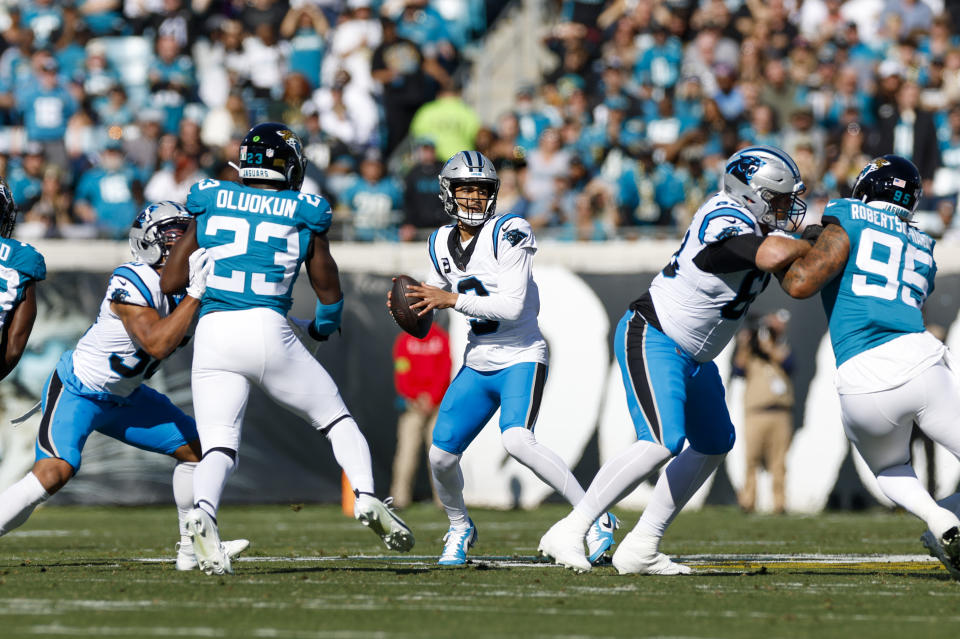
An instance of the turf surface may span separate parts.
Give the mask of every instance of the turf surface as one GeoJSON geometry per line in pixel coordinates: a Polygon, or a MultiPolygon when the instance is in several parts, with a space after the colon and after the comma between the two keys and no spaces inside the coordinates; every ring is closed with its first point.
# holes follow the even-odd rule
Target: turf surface
{"type": "MultiPolygon", "coordinates": [[[[220,516],[223,538],[246,537],[254,542],[231,576],[215,577],[174,571],[175,509],[50,507],[40,510],[21,528],[0,540],[0,637],[238,637],[312,639],[463,637],[751,637],[883,638],[955,636],[960,628],[960,587],[939,564],[927,558],[918,540],[924,526],[907,514],[876,511],[803,517],[744,516],[734,509],[714,507],[680,516],[669,532],[663,550],[691,563],[699,572],[687,577],[621,577],[609,565],[580,576],[536,560],[538,537],[568,509],[550,505],[532,512],[471,511],[481,537],[466,568],[435,567],[446,518],[431,506],[417,506],[402,513],[419,540],[411,555],[390,554],[371,533],[343,515],[337,506],[300,506],[224,507],[220,516]]],[[[636,521],[636,513],[621,512],[626,521],[617,539],[636,521]]]]}

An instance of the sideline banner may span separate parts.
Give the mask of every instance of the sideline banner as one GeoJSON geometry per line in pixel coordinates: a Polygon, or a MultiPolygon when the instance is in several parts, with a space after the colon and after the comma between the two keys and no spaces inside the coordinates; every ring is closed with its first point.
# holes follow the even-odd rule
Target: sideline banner
{"type": "MultiPolygon", "coordinates": [[[[604,272],[581,259],[566,267],[563,259],[548,259],[534,268],[541,295],[540,323],[551,350],[550,369],[536,431],[538,439],[562,456],[585,485],[604,461],[635,440],[612,347],[612,332],[630,301],[641,294],[658,269],[637,258],[633,271],[623,266],[604,272]]],[[[855,508],[883,501],[870,474],[844,438],[833,380],[834,366],[820,300],[797,301],[786,297],[774,282],[753,304],[751,315],[786,307],[792,314],[788,335],[795,355],[796,431],[788,459],[787,507],[794,512],[816,512],[828,507],[855,508]]],[[[344,399],[370,443],[378,492],[384,497],[388,491],[399,408],[392,381],[391,346],[399,331],[384,307],[391,279],[383,270],[423,276],[424,261],[418,268],[379,261],[376,247],[353,252],[340,266],[346,298],[342,334],[319,346],[318,357],[339,385],[344,399]]],[[[96,316],[112,266],[104,263],[101,268],[75,272],[55,269],[38,289],[39,314],[29,347],[16,371],[0,384],[0,489],[20,478],[31,466],[39,415],[16,427],[9,422],[37,401],[44,382],[62,352],[72,346],[96,316]]],[[[224,500],[234,503],[335,502],[340,500],[340,471],[325,439],[297,417],[279,408],[254,386],[247,409],[238,468],[228,484],[224,500]]],[[[95,433],[86,444],[80,474],[54,498],[54,503],[134,504],[171,502],[172,459],[140,451],[95,433]]],[[[496,426],[485,428],[463,458],[467,503],[497,507],[532,507],[556,495],[503,451],[496,426]]],[[[960,273],[941,274],[926,309],[928,323],[942,325],[955,352],[960,349],[960,331],[950,331],[960,311],[960,273]]],[[[190,347],[171,356],[149,382],[191,414],[190,347]]],[[[692,508],[708,503],[735,503],[734,490],[743,483],[743,447],[738,443],[719,472],[691,502],[692,508]]],[[[960,479],[960,464],[942,448],[933,447],[933,469],[920,441],[913,451],[919,477],[935,480],[937,498],[954,492],[960,479]]],[[[466,338],[467,324],[460,315],[449,311],[438,318],[449,325],[456,371],[466,338]]],[[[305,275],[296,281],[293,315],[311,317],[315,298],[305,275]]],[[[742,384],[735,380],[728,382],[728,404],[739,431],[742,426],[742,384]]],[[[623,504],[640,508],[646,503],[653,481],[642,484],[623,504]]],[[[758,510],[769,509],[772,501],[768,477],[760,479],[758,510]]],[[[430,491],[423,459],[417,489],[418,496],[429,499],[430,491]]],[[[728,381],[732,345],[716,361],[728,381]]],[[[663,242],[651,249],[658,264],[672,242],[663,242]]]]}

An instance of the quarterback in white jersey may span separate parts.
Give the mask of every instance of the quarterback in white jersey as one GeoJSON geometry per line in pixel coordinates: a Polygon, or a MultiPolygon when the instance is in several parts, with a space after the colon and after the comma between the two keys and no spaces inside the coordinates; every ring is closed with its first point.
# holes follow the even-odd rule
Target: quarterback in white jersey
{"type": "Polygon", "coordinates": [[[699,209],[670,263],[657,275],[646,293],[632,303],[616,329],[614,345],[638,442],[602,465],[584,497],[570,515],[556,523],[541,539],[540,551],[575,571],[591,568],[579,548],[592,520],[673,457],[657,484],[651,501],[635,529],[624,538],[612,560],[619,573],[682,574],[691,570],[659,552],[659,542],[670,522],[731,449],[736,435],[725,404],[723,384],[713,360],[737,331],[750,304],[767,284],[771,273],[779,273],[807,251],[811,244],[771,230],[795,231],[806,209],[799,197],[805,189],[796,165],[790,157],[774,147],[754,146],[735,153],[726,163],[723,188],[699,209]]]}
{"type": "MultiPolygon", "coordinates": [[[[197,566],[185,521],[192,504],[192,474],[199,458],[199,442],[194,420],[158,392],[142,383],[155,373],[162,360],[188,340],[187,333],[199,304],[211,263],[203,250],[191,256],[191,279],[185,294],[166,296],[160,290],[160,273],[169,249],[186,228],[192,216],[178,203],[162,202],[148,206],[137,217],[130,232],[130,242],[135,261],[118,266],[112,274],[97,319],[79,341],[75,349],[64,354],[45,385],[42,400],[42,416],[36,447],[36,462],[31,472],[0,495],[0,536],[24,523],[36,506],[63,487],[80,468],[82,447],[93,430],[145,450],[169,455],[178,460],[173,477],[174,496],[179,512],[181,541],[178,547],[177,569],[187,571],[197,566]]],[[[232,554],[242,551],[249,543],[245,540],[229,541],[232,554]]]]}
{"type": "MultiPolygon", "coordinates": [[[[439,563],[443,565],[465,564],[467,551],[477,540],[477,530],[466,509],[462,495],[463,479],[459,464],[462,454],[499,407],[502,441],[507,452],[575,505],[583,496],[583,490],[562,459],[535,439],[533,433],[547,375],[547,347],[538,327],[539,293],[532,276],[532,263],[537,244],[531,226],[519,216],[507,214],[494,217],[499,180],[490,160],[477,151],[460,151],[445,164],[439,176],[444,210],[458,222],[434,231],[429,241],[431,270],[425,286],[408,286],[408,296],[421,299],[411,306],[422,313],[436,308],[453,308],[469,318],[470,330],[463,366],[449,386],[439,408],[429,458],[437,492],[450,521],[439,563]]],[[[616,519],[608,513],[594,520],[588,539],[589,555],[598,562],[612,543],[616,519]]]]}

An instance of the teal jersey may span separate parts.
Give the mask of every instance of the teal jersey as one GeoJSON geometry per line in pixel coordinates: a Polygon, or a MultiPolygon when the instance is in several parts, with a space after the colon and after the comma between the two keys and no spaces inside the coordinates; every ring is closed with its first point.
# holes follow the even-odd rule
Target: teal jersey
{"type": "Polygon", "coordinates": [[[207,281],[207,289],[202,299],[200,315],[215,311],[247,309],[257,307],[270,308],[285,316],[292,303],[292,288],[308,249],[312,233],[324,233],[331,225],[331,208],[322,196],[288,190],[274,191],[246,186],[237,183],[206,179],[192,186],[185,207],[196,216],[197,241],[200,247],[206,248],[215,261],[214,269],[207,281]]]}
{"type": "Polygon", "coordinates": [[[46,270],[44,258],[34,247],[16,240],[4,238],[0,238],[0,328],[5,322],[7,313],[23,300],[27,283],[44,280],[46,276],[46,270]]]}
{"type": "Polygon", "coordinates": [[[836,199],[828,203],[823,215],[823,223],[839,224],[849,236],[850,250],[845,269],[822,290],[821,297],[828,318],[830,335],[838,367],[853,356],[905,334],[925,331],[921,309],[929,293],[933,290],[936,267],[933,256],[934,239],[902,221],[895,213],[851,199],[836,199]]]}

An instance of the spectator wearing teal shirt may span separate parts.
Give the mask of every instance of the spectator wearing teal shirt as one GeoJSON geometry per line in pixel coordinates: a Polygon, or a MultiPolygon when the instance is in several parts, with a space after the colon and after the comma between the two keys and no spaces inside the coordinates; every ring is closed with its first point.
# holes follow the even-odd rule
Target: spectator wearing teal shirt
{"type": "Polygon", "coordinates": [[[639,55],[633,70],[634,80],[638,85],[651,86],[659,88],[671,88],[678,82],[683,55],[682,45],[678,37],[670,36],[665,26],[657,24],[653,28],[653,44],[639,55]]]}
{"type": "Polygon", "coordinates": [[[618,204],[621,210],[622,219],[629,225],[645,225],[670,226],[674,224],[672,212],[673,207],[684,201],[683,185],[680,180],[676,179],[672,165],[666,162],[655,163],[650,148],[637,149],[637,162],[625,163],[625,168],[617,180],[618,190],[618,204]]]}
{"type": "Polygon", "coordinates": [[[168,133],[176,133],[187,101],[192,94],[196,84],[194,65],[189,56],[181,54],[179,44],[173,35],[162,35],[157,38],[156,55],[152,61],[148,75],[151,94],[151,106],[163,109],[166,115],[164,129],[168,133]]]}
{"type": "Polygon", "coordinates": [[[100,235],[117,239],[126,238],[130,226],[141,206],[137,196],[141,190],[140,183],[135,169],[125,165],[122,147],[118,141],[111,140],[101,154],[99,166],[94,166],[81,175],[76,190],[76,210],[80,218],[87,223],[95,224],[100,235]]]}
{"type": "Polygon", "coordinates": [[[63,27],[63,13],[59,2],[52,0],[29,0],[20,4],[22,5],[21,24],[33,32],[35,38],[34,43],[37,48],[46,48],[52,44],[54,35],[63,27]]]}
{"type": "Polygon", "coordinates": [[[312,89],[320,87],[320,72],[326,47],[325,38],[329,29],[329,25],[321,10],[308,2],[304,2],[301,6],[291,6],[279,28],[280,36],[289,41],[290,52],[288,62],[289,72],[300,73],[306,77],[312,89]]]}
{"type": "Polygon", "coordinates": [[[40,143],[63,139],[68,119],[77,110],[77,103],[58,77],[59,66],[54,58],[48,57],[42,61],[39,82],[23,88],[17,96],[17,103],[23,118],[27,138],[40,143]]]}
{"type": "Polygon", "coordinates": [[[397,34],[401,37],[412,41],[421,47],[429,49],[443,42],[453,43],[450,32],[442,15],[430,5],[428,0],[407,0],[401,13],[397,17],[397,34]]]}
{"type": "Polygon", "coordinates": [[[14,199],[22,211],[28,209],[37,198],[41,196],[43,171],[45,165],[42,145],[36,142],[27,144],[21,161],[11,161],[7,175],[7,181],[14,199]]]}
{"type": "Polygon", "coordinates": [[[61,167],[67,166],[69,161],[64,141],[68,119],[79,109],[75,99],[63,84],[58,74],[58,62],[47,54],[40,54],[44,55],[39,64],[41,69],[39,81],[23,87],[15,96],[17,109],[22,118],[27,139],[42,144],[46,161],[61,167]]]}
{"type": "Polygon", "coordinates": [[[398,223],[403,202],[402,190],[393,177],[384,177],[385,169],[382,161],[377,153],[371,152],[362,160],[360,167],[361,178],[343,192],[338,207],[351,213],[354,232],[354,241],[398,241],[398,223]]]}

